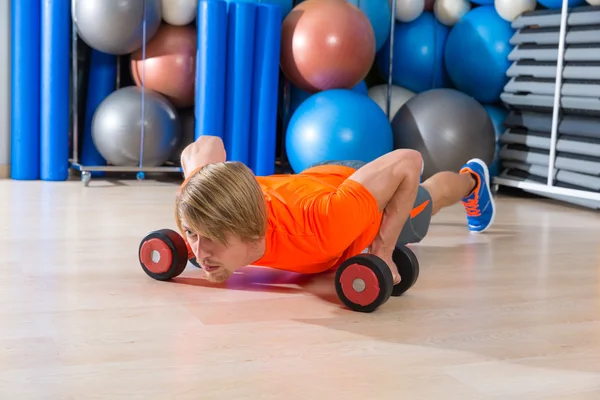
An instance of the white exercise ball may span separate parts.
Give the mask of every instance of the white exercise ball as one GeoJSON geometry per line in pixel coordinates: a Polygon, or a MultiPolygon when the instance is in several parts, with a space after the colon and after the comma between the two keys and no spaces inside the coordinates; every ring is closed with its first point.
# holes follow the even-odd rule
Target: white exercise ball
{"type": "Polygon", "coordinates": [[[163,20],[168,24],[176,26],[184,26],[189,24],[195,20],[197,14],[198,0],[162,0],[162,12],[163,20]]]}
{"type": "MultiPolygon", "coordinates": [[[[392,85],[391,90],[390,112],[389,119],[391,121],[402,106],[411,98],[415,95],[415,93],[400,86],[392,85]]],[[[387,91],[388,87],[387,84],[379,84],[368,89],[368,96],[385,112],[387,112],[387,91]]]]}
{"type": "Polygon", "coordinates": [[[439,22],[447,26],[452,26],[458,22],[471,8],[471,4],[469,0],[436,0],[434,6],[434,13],[439,22]]]}
{"type": "Polygon", "coordinates": [[[500,17],[509,22],[512,22],[525,12],[532,11],[536,9],[537,4],[537,0],[495,0],[495,6],[496,10],[500,17]]]}
{"type": "MultiPolygon", "coordinates": [[[[416,20],[423,12],[425,8],[425,0],[396,0],[396,4],[395,17],[397,21],[404,22],[410,22],[416,20]]],[[[393,7],[393,0],[389,0],[390,8],[393,7]]]]}
{"type": "Polygon", "coordinates": [[[600,6],[600,0],[586,0],[587,2],[588,3],[593,6],[600,6]]]}

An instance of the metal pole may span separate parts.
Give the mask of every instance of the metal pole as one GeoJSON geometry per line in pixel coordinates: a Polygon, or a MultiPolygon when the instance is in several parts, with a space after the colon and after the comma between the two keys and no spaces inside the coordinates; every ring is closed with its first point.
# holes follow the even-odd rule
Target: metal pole
{"type": "Polygon", "coordinates": [[[386,110],[386,114],[390,119],[391,107],[391,98],[392,82],[393,58],[395,23],[396,4],[397,0],[393,0],[392,4],[390,24],[390,37],[389,60],[389,65],[388,78],[387,89],[386,110]]]}
{"type": "Polygon", "coordinates": [[[71,101],[72,113],[72,144],[73,148],[72,157],[72,162],[77,164],[79,163],[78,156],[78,134],[79,136],[78,127],[78,80],[78,35],[75,16],[76,16],[75,7],[76,1],[72,0],[71,4],[72,26],[72,50],[71,48],[72,66],[71,76],[72,82],[72,97],[71,101]]]}
{"type": "Polygon", "coordinates": [[[558,127],[561,104],[560,100],[561,98],[564,52],[566,37],[567,24],[568,6],[568,0],[563,0],[562,4],[560,30],[559,37],[558,56],[556,72],[552,123],[551,134],[551,138],[549,158],[547,184],[549,186],[553,186],[554,176],[554,169],[555,163],[558,127]]]}
{"type": "Polygon", "coordinates": [[[146,48],[147,22],[147,5],[146,0],[144,0],[144,5],[143,32],[142,55],[142,62],[141,85],[141,131],[140,150],[140,154],[139,167],[142,168],[143,166],[144,145],[145,121],[145,70],[146,48]]]}

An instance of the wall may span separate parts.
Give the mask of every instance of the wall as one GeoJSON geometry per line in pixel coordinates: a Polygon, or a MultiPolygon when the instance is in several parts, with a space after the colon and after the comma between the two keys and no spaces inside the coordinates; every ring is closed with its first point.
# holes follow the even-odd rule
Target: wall
{"type": "Polygon", "coordinates": [[[11,62],[10,51],[11,9],[10,7],[11,1],[7,0],[0,0],[0,179],[9,178],[10,156],[10,81],[10,66],[11,62]]]}

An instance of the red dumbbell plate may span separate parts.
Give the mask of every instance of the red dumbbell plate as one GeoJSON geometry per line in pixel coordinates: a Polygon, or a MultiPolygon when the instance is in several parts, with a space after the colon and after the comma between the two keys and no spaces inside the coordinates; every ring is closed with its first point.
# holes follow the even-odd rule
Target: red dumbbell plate
{"type": "Polygon", "coordinates": [[[179,275],[185,270],[188,259],[188,251],[184,239],[175,231],[168,229],[164,229],[152,232],[143,239],[140,245],[138,254],[140,263],[145,273],[154,279],[164,281],[169,280],[179,275]]]}
{"type": "Polygon", "coordinates": [[[341,301],[349,308],[355,311],[364,312],[372,312],[387,301],[391,294],[393,286],[393,277],[388,267],[384,261],[378,257],[371,254],[363,254],[350,258],[341,265],[336,272],[335,283],[336,291],[341,301]]]}

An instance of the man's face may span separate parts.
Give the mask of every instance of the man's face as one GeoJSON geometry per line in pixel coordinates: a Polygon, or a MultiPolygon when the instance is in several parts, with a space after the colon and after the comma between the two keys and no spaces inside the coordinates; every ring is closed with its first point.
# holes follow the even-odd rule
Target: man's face
{"type": "Polygon", "coordinates": [[[216,242],[188,230],[184,227],[187,240],[196,258],[197,263],[202,267],[208,280],[214,283],[220,283],[224,282],[238,269],[247,265],[248,261],[248,245],[233,235],[227,238],[227,245],[216,242]]]}

